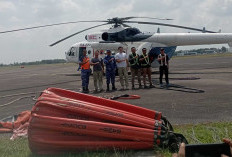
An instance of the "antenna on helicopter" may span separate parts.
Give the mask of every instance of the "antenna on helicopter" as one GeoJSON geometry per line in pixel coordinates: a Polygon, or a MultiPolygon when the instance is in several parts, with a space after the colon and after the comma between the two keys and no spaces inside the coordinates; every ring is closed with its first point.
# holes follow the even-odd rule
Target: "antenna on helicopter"
{"type": "Polygon", "coordinates": [[[206,32],[206,28],[204,27],[203,26],[202,33],[205,33],[206,32]]]}

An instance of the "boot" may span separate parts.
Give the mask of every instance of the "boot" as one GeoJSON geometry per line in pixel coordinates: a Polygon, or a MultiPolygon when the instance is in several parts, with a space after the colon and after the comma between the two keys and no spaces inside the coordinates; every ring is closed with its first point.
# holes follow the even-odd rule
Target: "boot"
{"type": "Polygon", "coordinates": [[[85,93],[85,87],[82,87],[82,93],[85,93]]]}
{"type": "Polygon", "coordinates": [[[86,89],[86,93],[89,93],[89,90],[87,86],[86,89]]]}
{"type": "Polygon", "coordinates": [[[107,90],[105,91],[109,92],[110,91],[109,86],[109,84],[107,84],[107,90]]]}
{"type": "Polygon", "coordinates": [[[145,83],[144,85],[144,89],[147,89],[148,87],[148,85],[147,87],[145,83]]]}
{"type": "Polygon", "coordinates": [[[135,88],[133,84],[132,86],[132,90],[135,90],[135,88]]]}
{"type": "Polygon", "coordinates": [[[155,87],[151,82],[149,87],[151,88],[155,88],[155,87]]]}
{"type": "Polygon", "coordinates": [[[85,93],[88,93],[87,87],[83,87],[83,91],[81,92],[85,93]]]}
{"type": "Polygon", "coordinates": [[[112,90],[114,91],[118,89],[116,88],[114,83],[112,83],[112,90]]]}

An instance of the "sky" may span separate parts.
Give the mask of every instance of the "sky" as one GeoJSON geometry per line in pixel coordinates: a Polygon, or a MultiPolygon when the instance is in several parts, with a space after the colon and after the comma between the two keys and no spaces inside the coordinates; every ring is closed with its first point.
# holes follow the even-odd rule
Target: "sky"
{"type": "MultiPolygon", "coordinates": [[[[104,20],[115,17],[138,16],[143,16],[163,18],[171,18],[175,20],[171,21],[160,21],[152,20],[155,22],[164,22],[172,24],[182,25],[192,27],[201,28],[206,27],[207,30],[217,31],[221,29],[223,33],[227,33],[232,32],[232,0],[126,0],[119,0],[115,1],[111,0],[31,0],[0,0],[0,32],[20,28],[64,22],[84,20],[104,20]]],[[[69,39],[53,47],[49,47],[50,44],[62,38],[86,28],[95,25],[95,23],[79,23],[77,24],[73,24],[50,27],[10,33],[0,34],[0,63],[7,64],[17,62],[23,62],[36,61],[48,59],[65,59],[65,53],[74,43],[84,41],[85,34],[96,32],[109,27],[105,26],[97,28],[84,32],[69,39]]],[[[145,32],[156,32],[158,27],[158,26],[138,25],[131,25],[145,32]]],[[[159,26],[161,31],[169,33],[188,32],[190,31],[187,30],[159,26]]],[[[178,50],[183,49],[214,47],[220,47],[224,46],[229,47],[226,45],[207,45],[203,46],[195,46],[179,47],[178,50]]]]}

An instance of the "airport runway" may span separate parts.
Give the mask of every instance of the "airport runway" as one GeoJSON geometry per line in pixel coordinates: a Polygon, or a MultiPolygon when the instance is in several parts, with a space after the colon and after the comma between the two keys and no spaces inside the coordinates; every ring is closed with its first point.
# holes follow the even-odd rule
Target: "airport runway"
{"type": "MultiPolygon", "coordinates": [[[[207,56],[183,57],[173,58],[170,62],[170,83],[176,86],[168,90],[158,88],[122,91],[118,91],[111,93],[105,93],[95,94],[93,95],[101,96],[105,95],[109,96],[118,95],[123,93],[128,94],[137,94],[141,96],[141,99],[137,100],[118,100],[155,110],[160,111],[169,119],[172,124],[197,123],[219,121],[232,121],[232,80],[232,55],[224,55],[222,56],[207,56]]],[[[76,72],[77,66],[74,64],[59,64],[55,65],[48,65],[26,66],[24,68],[16,67],[6,67],[0,68],[0,119],[16,114],[24,110],[30,110],[34,104],[33,96],[38,97],[41,91],[49,87],[56,87],[75,90],[78,91],[81,86],[80,72],[76,72]]],[[[154,68],[153,71],[157,71],[152,76],[154,83],[158,83],[158,68],[154,68]]],[[[90,81],[90,88],[93,87],[92,75],[90,81]]],[[[117,79],[116,87],[120,88],[118,78],[117,79]]]]}

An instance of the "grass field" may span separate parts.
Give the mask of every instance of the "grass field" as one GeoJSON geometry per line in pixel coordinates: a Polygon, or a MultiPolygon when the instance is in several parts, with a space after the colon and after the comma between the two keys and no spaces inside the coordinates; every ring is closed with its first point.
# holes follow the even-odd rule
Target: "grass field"
{"type": "MultiPolygon", "coordinates": [[[[210,123],[194,125],[189,124],[183,125],[176,125],[174,126],[175,130],[175,132],[182,133],[187,139],[191,144],[204,143],[220,143],[222,138],[228,138],[232,139],[232,122],[219,122],[217,123],[210,123]]],[[[29,149],[27,139],[23,138],[12,141],[9,140],[9,136],[2,136],[1,134],[0,139],[0,156],[3,157],[41,157],[41,155],[32,154],[29,149]]],[[[143,153],[143,151],[138,152],[136,151],[125,151],[121,152],[116,150],[111,152],[104,151],[98,152],[85,152],[73,154],[67,154],[59,155],[61,157],[106,157],[111,156],[115,157],[128,156],[141,156],[141,153],[144,154],[152,156],[151,155],[168,157],[172,155],[167,151],[169,150],[165,150],[154,148],[155,149],[148,152],[146,151],[143,153]]],[[[45,157],[54,157],[58,155],[56,155],[53,156],[49,155],[45,157]]]]}

